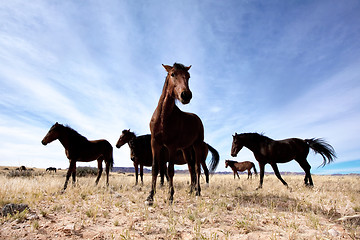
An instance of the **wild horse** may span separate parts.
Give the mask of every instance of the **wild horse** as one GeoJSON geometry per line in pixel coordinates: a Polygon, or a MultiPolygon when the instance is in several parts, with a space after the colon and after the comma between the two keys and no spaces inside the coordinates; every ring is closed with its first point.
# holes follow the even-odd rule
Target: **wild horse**
{"type": "MultiPolygon", "coordinates": [[[[138,182],[138,165],[140,165],[140,176],[142,184],[143,182],[143,166],[152,166],[151,138],[150,134],[138,136],[135,135],[135,133],[125,129],[122,133],[116,145],[117,149],[128,142],[131,152],[131,159],[134,163],[136,178],[136,185],[138,182]]],[[[215,159],[219,159],[219,155],[217,151],[208,144],[206,143],[202,145],[202,150],[207,153],[210,150],[212,154],[211,168],[212,170],[215,159]]],[[[176,152],[176,156],[174,164],[178,165],[182,165],[187,163],[185,160],[181,151],[176,152]]],[[[206,182],[209,183],[209,171],[205,161],[200,162],[206,178],[206,182]]],[[[164,181],[164,174],[168,179],[167,173],[167,169],[166,165],[160,169],[161,185],[163,185],[164,181]]]]}
{"type": "MultiPolygon", "coordinates": [[[[135,135],[135,133],[130,131],[130,130],[123,130],[122,133],[117,142],[116,147],[119,148],[125,144],[128,143],[130,150],[130,157],[133,162],[135,170],[136,182],[136,186],[138,183],[138,167],[140,164],[140,173],[141,183],[143,183],[143,166],[151,167],[152,165],[151,139],[151,135],[149,134],[138,136],[135,135]]],[[[165,167],[160,169],[162,169],[160,174],[161,176],[161,185],[165,184],[164,183],[164,174],[168,178],[165,167]]]]}
{"type": "Polygon", "coordinates": [[[233,171],[234,175],[234,180],[236,175],[237,175],[240,180],[239,174],[238,176],[238,171],[242,172],[246,170],[248,171],[248,180],[250,176],[251,177],[252,177],[251,168],[255,169],[254,170],[254,172],[257,176],[257,171],[253,162],[248,161],[240,162],[229,160],[225,160],[225,165],[226,169],[229,165],[233,171]]]}
{"type": "Polygon", "coordinates": [[[46,169],[46,173],[48,170],[49,172],[54,171],[52,172],[56,173],[56,168],[54,167],[49,167],[46,169]]]}
{"type": "Polygon", "coordinates": [[[335,151],[331,145],[327,143],[322,139],[316,138],[301,140],[303,139],[293,138],[282,140],[275,140],[257,133],[244,133],[240,134],[234,133],[231,151],[231,156],[236,157],[238,153],[244,146],[253,152],[256,159],[259,163],[260,169],[260,183],[258,188],[262,188],[265,164],[269,163],[272,167],[278,179],[287,187],[287,183],[282,179],[276,163],[285,163],[294,159],[305,170],[305,180],[304,178],[305,185],[313,186],[313,183],[310,172],[311,167],[307,161],[307,157],[310,148],[316,153],[318,153],[322,156],[324,160],[321,166],[331,163],[336,157],[335,151]]]}
{"type": "Polygon", "coordinates": [[[192,93],[189,88],[188,84],[190,76],[189,71],[191,66],[187,67],[181,64],[175,63],[173,66],[163,65],[168,74],[167,75],[157,107],[154,112],[150,122],[151,140],[151,145],[153,157],[152,172],[152,188],[147,199],[149,205],[153,204],[153,198],[156,188],[156,181],[159,170],[159,167],[163,167],[164,163],[168,162],[169,188],[169,202],[172,203],[174,194],[173,179],[177,152],[181,151],[185,160],[188,164],[189,171],[191,175],[191,190],[196,189],[196,195],[200,195],[201,190],[200,185],[200,164],[202,159],[206,159],[207,152],[203,151],[204,144],[204,129],[201,119],[196,115],[192,113],[187,113],[180,110],[175,104],[176,98],[183,104],[188,104],[192,97],[192,93]]]}
{"type": "Polygon", "coordinates": [[[95,183],[98,184],[100,178],[103,170],[102,165],[102,161],[104,160],[106,164],[106,173],[107,177],[106,182],[107,186],[109,183],[109,172],[112,167],[114,163],[113,158],[113,149],[110,143],[106,140],[96,140],[90,141],[86,138],[68,126],[65,126],[56,122],[50,129],[42,141],[42,144],[45,145],[57,139],[59,140],[65,149],[65,154],[69,160],[70,164],[69,168],[67,172],[66,179],[63,189],[64,191],[67,187],[68,181],[72,174],[73,184],[76,180],[76,162],[89,162],[94,160],[98,160],[98,175],[95,183]]]}

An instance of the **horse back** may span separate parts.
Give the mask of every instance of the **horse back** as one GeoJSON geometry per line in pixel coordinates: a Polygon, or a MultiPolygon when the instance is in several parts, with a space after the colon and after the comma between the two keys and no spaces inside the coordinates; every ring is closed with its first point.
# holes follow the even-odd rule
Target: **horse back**
{"type": "Polygon", "coordinates": [[[134,163],[136,160],[137,164],[140,164],[146,166],[152,166],[152,159],[151,140],[151,136],[152,135],[148,134],[147,135],[143,135],[136,137],[130,147],[132,152],[134,163]]]}
{"type": "Polygon", "coordinates": [[[279,140],[275,140],[271,143],[269,145],[266,150],[268,155],[271,159],[281,163],[282,162],[284,163],[297,158],[302,157],[300,158],[306,157],[309,152],[309,147],[304,140],[297,138],[288,138],[290,139],[279,140]]]}
{"type": "Polygon", "coordinates": [[[113,156],[113,148],[111,144],[106,140],[105,139],[101,139],[99,140],[92,140],[82,144],[75,147],[70,148],[66,150],[66,154],[69,159],[77,159],[77,161],[81,161],[85,162],[92,161],[99,158],[101,156],[105,157],[106,158],[112,158],[113,156]]]}

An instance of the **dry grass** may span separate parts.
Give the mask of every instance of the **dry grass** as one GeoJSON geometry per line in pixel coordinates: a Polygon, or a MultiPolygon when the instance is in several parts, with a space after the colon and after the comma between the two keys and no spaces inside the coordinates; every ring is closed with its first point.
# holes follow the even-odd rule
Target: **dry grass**
{"type": "Polygon", "coordinates": [[[263,189],[255,192],[259,179],[248,180],[242,175],[240,180],[234,180],[232,175],[212,175],[209,188],[203,185],[201,198],[188,194],[189,175],[175,174],[175,199],[172,207],[167,204],[167,187],[157,189],[154,205],[148,208],[144,203],[150,189],[150,176],[146,174],[144,186],[134,186],[134,177],[112,173],[110,180],[110,187],[106,188],[102,177],[98,187],[94,186],[95,177],[78,178],[77,187],[70,186],[64,194],[60,193],[64,180],[65,171],[59,171],[55,174],[49,173],[42,176],[28,177],[8,177],[4,174],[0,174],[0,207],[8,203],[24,203],[30,206],[29,212],[0,218],[0,239],[45,239],[49,238],[122,239],[360,239],[360,227],[355,223],[338,221],[339,217],[358,214],[360,210],[360,176],[313,176],[315,187],[310,189],[303,186],[303,176],[289,175],[284,176],[292,190],[286,188],[272,175],[266,176],[263,189]]]}

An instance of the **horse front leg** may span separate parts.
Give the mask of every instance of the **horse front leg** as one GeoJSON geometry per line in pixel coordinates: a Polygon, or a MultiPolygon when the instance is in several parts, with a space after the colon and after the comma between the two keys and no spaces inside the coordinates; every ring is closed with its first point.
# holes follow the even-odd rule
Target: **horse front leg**
{"type": "Polygon", "coordinates": [[[152,183],[151,190],[148,197],[147,198],[145,203],[150,206],[153,205],[154,199],[153,200],[156,190],[156,184],[157,178],[159,171],[159,166],[161,163],[160,154],[161,156],[161,147],[159,144],[158,145],[154,139],[151,139],[151,145],[153,158],[152,161],[152,183]]]}
{"type": "MultiPolygon", "coordinates": [[[[66,179],[63,189],[64,192],[66,190],[69,179],[73,171],[76,171],[76,160],[70,160],[70,163],[69,168],[66,175],[66,179]]],[[[74,176],[73,179],[74,181],[74,176]]]]}
{"type": "Polygon", "coordinates": [[[135,159],[134,163],[135,173],[136,181],[135,185],[139,184],[138,183],[138,163],[135,159]]]}
{"type": "Polygon", "coordinates": [[[263,184],[264,174],[265,164],[261,163],[259,163],[260,171],[260,181],[259,185],[256,190],[261,189],[263,184]]]}

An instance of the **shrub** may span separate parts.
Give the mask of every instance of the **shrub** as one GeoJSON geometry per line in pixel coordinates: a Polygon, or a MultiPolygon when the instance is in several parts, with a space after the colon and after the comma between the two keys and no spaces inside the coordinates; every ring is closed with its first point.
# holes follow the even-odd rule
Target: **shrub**
{"type": "Polygon", "coordinates": [[[79,177],[94,176],[96,176],[98,172],[98,169],[97,168],[87,167],[78,167],[76,171],[76,175],[79,177]]]}

